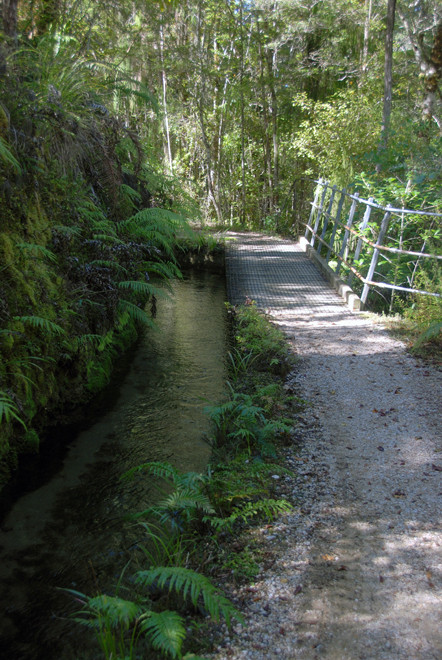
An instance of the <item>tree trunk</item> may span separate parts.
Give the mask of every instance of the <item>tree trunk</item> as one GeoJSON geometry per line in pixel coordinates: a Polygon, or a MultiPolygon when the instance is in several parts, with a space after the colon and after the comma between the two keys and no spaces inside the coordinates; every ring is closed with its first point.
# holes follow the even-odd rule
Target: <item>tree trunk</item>
{"type": "Polygon", "coordinates": [[[442,20],[438,25],[432,50],[424,71],[425,80],[424,85],[424,98],[422,108],[423,119],[429,121],[433,118],[436,123],[442,131],[442,124],[440,120],[435,114],[435,105],[437,96],[439,89],[439,83],[442,77],[442,20]]]}
{"type": "MultiPolygon", "coordinates": [[[[388,0],[385,45],[384,87],[383,117],[382,122],[381,137],[378,154],[387,147],[388,143],[392,104],[392,72],[393,50],[393,37],[395,17],[396,0],[388,0]]],[[[378,163],[376,169],[379,172],[381,168],[380,163],[378,163]]]]}
{"type": "Polygon", "coordinates": [[[439,84],[442,77],[442,19],[437,23],[433,46],[430,53],[426,52],[423,40],[423,33],[414,28],[404,12],[398,6],[398,13],[406,30],[414,51],[415,59],[424,80],[424,96],[422,106],[422,118],[427,121],[434,120],[442,132],[442,122],[435,112],[436,99],[439,93],[439,84]]]}
{"type": "Polygon", "coordinates": [[[18,0],[3,0],[2,5],[2,27],[4,32],[6,36],[15,41],[17,37],[17,10],[18,0]]]}
{"type": "Polygon", "coordinates": [[[372,0],[365,0],[366,16],[364,27],[364,34],[363,49],[362,58],[361,75],[363,76],[366,74],[368,62],[369,41],[370,33],[370,29],[372,9],[372,0]]]}
{"type": "Polygon", "coordinates": [[[164,37],[163,26],[161,23],[160,28],[160,50],[161,72],[162,95],[163,115],[164,129],[166,141],[165,144],[165,150],[168,166],[169,174],[173,176],[173,161],[172,156],[170,135],[168,114],[167,101],[167,81],[164,62],[164,37]]]}

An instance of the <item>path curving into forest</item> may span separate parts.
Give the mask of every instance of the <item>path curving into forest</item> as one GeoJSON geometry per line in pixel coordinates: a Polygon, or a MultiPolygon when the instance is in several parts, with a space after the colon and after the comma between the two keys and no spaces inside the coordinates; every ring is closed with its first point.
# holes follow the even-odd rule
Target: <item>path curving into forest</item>
{"type": "Polygon", "coordinates": [[[242,302],[246,296],[256,300],[284,330],[299,360],[286,385],[308,402],[293,436],[293,446],[287,450],[287,463],[296,469],[296,477],[278,481],[280,494],[291,493],[299,498],[299,506],[290,515],[256,532],[266,563],[252,588],[232,588],[232,596],[242,603],[247,622],[225,637],[213,658],[285,659],[376,660],[435,660],[442,657],[442,525],[441,370],[416,361],[383,328],[361,314],[348,311],[295,243],[253,234],[235,234],[226,258],[230,301],[242,302]]]}

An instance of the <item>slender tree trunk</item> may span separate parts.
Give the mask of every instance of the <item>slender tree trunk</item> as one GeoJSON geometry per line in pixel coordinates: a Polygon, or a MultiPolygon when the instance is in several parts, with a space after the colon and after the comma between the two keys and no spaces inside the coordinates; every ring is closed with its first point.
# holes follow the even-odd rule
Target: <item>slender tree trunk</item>
{"type": "Polygon", "coordinates": [[[245,172],[245,119],[244,96],[244,91],[243,87],[244,81],[244,40],[243,17],[243,1],[240,0],[240,83],[240,113],[241,135],[241,223],[245,225],[246,215],[246,195],[245,172]]]}
{"type": "Polygon", "coordinates": [[[168,114],[167,101],[167,81],[164,60],[164,33],[163,26],[161,23],[160,28],[160,50],[161,72],[162,94],[163,115],[164,129],[166,141],[165,146],[166,158],[167,158],[169,174],[173,176],[173,161],[172,156],[170,135],[168,114]]]}
{"type": "Polygon", "coordinates": [[[3,0],[2,5],[2,27],[5,34],[8,37],[12,40],[15,41],[17,37],[17,12],[18,0],[3,0]]]}
{"type": "Polygon", "coordinates": [[[267,98],[267,91],[264,76],[264,61],[263,47],[260,39],[259,42],[260,79],[262,105],[263,109],[262,113],[263,121],[263,136],[264,168],[266,173],[267,185],[267,211],[271,213],[273,212],[273,190],[272,167],[272,163],[270,141],[270,131],[269,112],[267,98]]]}
{"type": "MultiPolygon", "coordinates": [[[[393,50],[393,37],[395,17],[396,0],[388,0],[385,46],[384,84],[384,91],[383,114],[380,145],[379,144],[378,154],[387,147],[388,143],[390,124],[392,105],[392,72],[393,50]]],[[[379,162],[376,168],[379,173],[381,167],[379,162]]]]}
{"type": "Polygon", "coordinates": [[[219,223],[222,223],[222,217],[218,202],[215,194],[213,182],[212,156],[210,146],[205,127],[204,115],[202,103],[200,100],[198,103],[198,114],[202,138],[206,155],[206,174],[208,189],[208,196],[210,201],[213,205],[219,223]]]}
{"type": "Polygon", "coordinates": [[[437,124],[442,133],[442,121],[436,116],[435,111],[436,100],[439,90],[439,84],[442,77],[442,20],[438,24],[433,46],[429,59],[425,63],[425,67],[421,66],[425,76],[424,87],[424,98],[422,106],[422,115],[424,120],[429,121],[433,119],[437,124]]]}
{"type": "Polygon", "coordinates": [[[272,199],[272,208],[274,209],[277,203],[277,190],[279,179],[279,149],[277,123],[278,108],[277,97],[274,80],[275,80],[276,60],[277,55],[276,50],[271,50],[269,49],[266,54],[271,102],[272,137],[273,149],[273,154],[272,199]]]}
{"type": "Polygon", "coordinates": [[[366,74],[368,62],[369,41],[370,37],[370,29],[372,10],[372,0],[365,0],[366,16],[364,27],[364,34],[363,49],[362,58],[361,75],[363,76],[366,74]]]}
{"type": "Polygon", "coordinates": [[[414,30],[411,23],[403,11],[398,7],[398,14],[407,31],[411,43],[414,51],[415,59],[424,80],[424,96],[422,106],[422,116],[425,121],[434,120],[442,133],[442,120],[435,113],[435,108],[437,95],[440,94],[439,87],[440,80],[442,79],[442,20],[440,20],[436,26],[436,31],[433,46],[429,56],[425,51],[423,40],[423,34],[414,30]]]}

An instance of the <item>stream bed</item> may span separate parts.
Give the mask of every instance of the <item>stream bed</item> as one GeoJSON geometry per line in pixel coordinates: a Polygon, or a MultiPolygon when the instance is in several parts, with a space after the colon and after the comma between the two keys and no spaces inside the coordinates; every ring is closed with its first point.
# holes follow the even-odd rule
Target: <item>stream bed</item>
{"type": "MultiPolygon", "coordinates": [[[[182,471],[204,471],[210,459],[210,447],[207,441],[210,425],[203,407],[221,401],[225,393],[227,332],[224,302],[226,298],[224,280],[213,273],[193,273],[173,283],[173,296],[158,303],[156,329],[148,330],[141,340],[122,381],[113,383],[113,406],[94,419],[71,442],[55,474],[44,484],[19,498],[3,521],[0,531],[0,601],[2,608],[0,635],[4,657],[10,660],[74,660],[102,657],[84,629],[68,618],[74,609],[72,596],[59,589],[71,588],[91,595],[114,586],[130,556],[130,549],[137,541],[138,527],[126,517],[149,505],[152,496],[148,480],[121,481],[120,477],[126,471],[146,461],[167,461],[182,471]]],[[[63,430],[57,429],[58,438],[63,436],[63,430]]]]}

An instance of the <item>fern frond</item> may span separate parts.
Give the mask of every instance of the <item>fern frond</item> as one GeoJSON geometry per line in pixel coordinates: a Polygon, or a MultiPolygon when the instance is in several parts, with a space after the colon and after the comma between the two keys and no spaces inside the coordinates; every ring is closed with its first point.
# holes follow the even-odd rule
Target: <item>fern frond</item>
{"type": "Polygon", "coordinates": [[[131,203],[133,208],[136,208],[136,204],[141,202],[142,197],[141,197],[140,193],[130,186],[126,184],[120,184],[120,191],[131,203]]]}
{"type": "Polygon", "coordinates": [[[27,250],[31,252],[35,252],[43,257],[48,259],[54,263],[57,259],[56,255],[51,251],[45,247],[41,245],[28,243],[29,242],[18,242],[17,247],[21,250],[27,250]]]}
{"type": "Polygon", "coordinates": [[[48,333],[53,334],[60,336],[65,334],[65,330],[57,324],[47,319],[40,317],[31,315],[29,316],[18,316],[14,317],[14,320],[26,324],[30,325],[36,329],[40,329],[48,333]]]}
{"type": "Polygon", "coordinates": [[[8,165],[12,166],[15,171],[19,174],[21,173],[22,169],[18,161],[14,156],[8,146],[5,140],[0,136],[0,159],[8,165]]]}
{"type": "Polygon", "coordinates": [[[116,245],[125,245],[125,242],[117,237],[111,234],[99,233],[94,233],[93,235],[93,239],[96,240],[101,241],[104,243],[108,243],[116,245]]]}
{"type": "Polygon", "coordinates": [[[414,343],[412,347],[413,350],[420,348],[424,343],[432,339],[437,337],[442,331],[442,321],[435,321],[423,332],[420,335],[414,343]]]}
{"type": "Polygon", "coordinates": [[[181,228],[187,225],[187,220],[182,216],[166,209],[158,208],[148,208],[140,210],[140,211],[126,220],[119,223],[118,227],[129,227],[132,225],[140,225],[160,232],[171,236],[178,228],[181,228]]]}
{"type": "Polygon", "coordinates": [[[137,280],[129,280],[125,281],[120,281],[117,286],[121,289],[126,289],[131,290],[139,294],[150,295],[154,295],[158,298],[168,298],[167,293],[163,290],[148,283],[137,280]]]}
{"type": "Polygon", "coordinates": [[[127,274],[127,269],[122,266],[117,262],[116,261],[104,260],[94,260],[88,263],[91,265],[98,266],[104,268],[113,269],[117,271],[122,273],[127,274]]]}
{"type": "Polygon", "coordinates": [[[17,407],[10,396],[4,391],[0,391],[0,425],[4,421],[8,423],[13,420],[17,421],[26,429],[27,429],[26,425],[19,415],[19,411],[17,407]]]}
{"type": "Polygon", "coordinates": [[[140,628],[147,636],[154,649],[169,655],[173,658],[181,658],[181,647],[186,635],[185,623],[183,619],[177,612],[165,610],[161,612],[150,612],[140,620],[140,628]]]}
{"type": "Polygon", "coordinates": [[[154,323],[148,314],[142,309],[133,304],[128,301],[124,300],[120,300],[118,304],[119,310],[123,313],[127,312],[135,321],[146,324],[150,327],[154,327],[154,323]]]}
{"type": "Polygon", "coordinates": [[[75,613],[74,619],[79,623],[87,627],[97,629],[104,625],[107,627],[116,628],[121,626],[127,629],[142,613],[141,607],[137,604],[131,601],[124,600],[119,597],[103,594],[93,597],[88,597],[74,590],[66,589],[66,591],[84,600],[84,607],[75,613]]]}
{"type": "Polygon", "coordinates": [[[75,236],[77,237],[81,235],[81,228],[76,226],[55,225],[52,229],[62,234],[64,234],[68,236],[75,236]]]}
{"type": "Polygon", "coordinates": [[[172,512],[179,511],[184,511],[187,509],[200,509],[207,513],[213,513],[214,510],[207,496],[190,488],[185,489],[177,489],[166,498],[156,509],[160,512],[164,512],[168,511],[172,512]]]}
{"type": "Polygon", "coordinates": [[[155,567],[148,570],[136,572],[135,582],[146,587],[154,584],[163,589],[167,588],[169,592],[180,593],[184,599],[190,598],[192,604],[196,607],[199,599],[202,599],[204,608],[209,614],[213,620],[218,621],[224,617],[229,627],[232,617],[242,622],[242,617],[233,605],[211,582],[208,578],[190,569],[182,567],[155,567]]]}
{"type": "Polygon", "coordinates": [[[263,499],[255,502],[248,502],[239,506],[235,507],[231,515],[226,518],[212,517],[205,517],[203,522],[208,522],[215,530],[220,531],[221,529],[231,531],[235,523],[239,521],[246,523],[250,520],[256,517],[261,516],[268,520],[273,520],[283,513],[291,510],[292,506],[288,501],[284,500],[263,499]]]}
{"type": "Polygon", "coordinates": [[[172,480],[174,482],[179,475],[178,471],[169,463],[165,462],[154,462],[156,461],[142,464],[124,473],[120,478],[123,479],[128,479],[133,478],[134,475],[138,473],[148,473],[159,478],[168,479],[172,480]]]}
{"type": "Polygon", "coordinates": [[[97,233],[104,234],[111,236],[116,237],[116,230],[115,225],[111,222],[103,215],[98,221],[94,219],[92,223],[93,231],[97,233]]]}
{"type": "Polygon", "coordinates": [[[144,262],[143,266],[149,273],[154,273],[160,276],[165,279],[182,278],[182,274],[180,270],[177,265],[170,261],[168,262],[144,262]]]}

